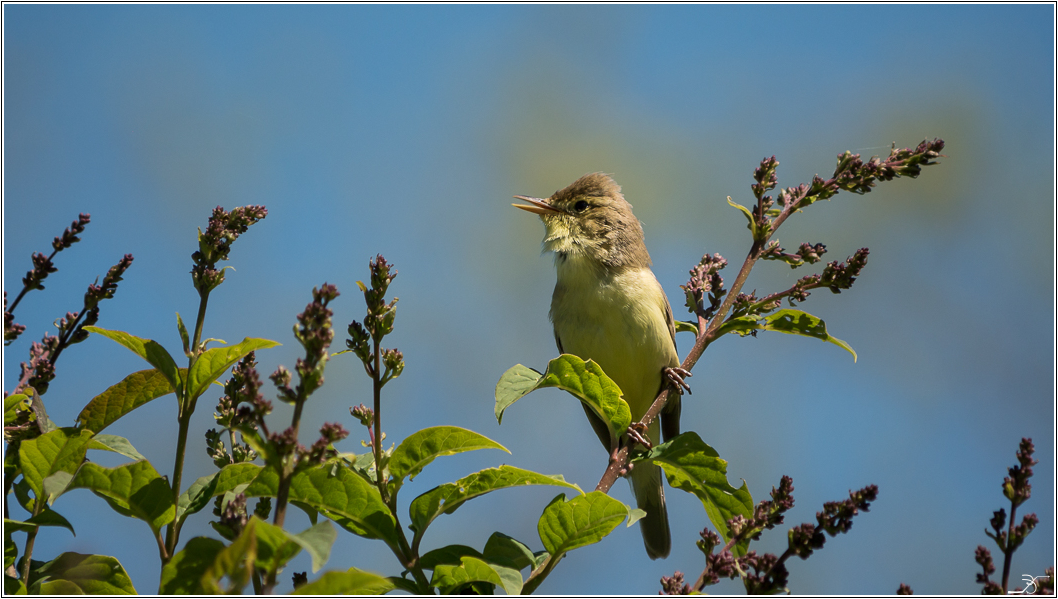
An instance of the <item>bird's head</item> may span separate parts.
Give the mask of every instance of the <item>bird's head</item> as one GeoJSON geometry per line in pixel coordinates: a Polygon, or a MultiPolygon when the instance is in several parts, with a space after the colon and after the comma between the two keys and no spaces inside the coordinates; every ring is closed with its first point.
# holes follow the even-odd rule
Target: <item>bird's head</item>
{"type": "Polygon", "coordinates": [[[618,268],[650,265],[650,259],[644,244],[641,224],[632,212],[632,207],[624,198],[619,185],[607,174],[593,173],[584,176],[546,199],[523,196],[513,196],[529,204],[512,204],[516,207],[539,215],[545,224],[544,250],[555,252],[559,259],[586,257],[607,268],[618,268]]]}

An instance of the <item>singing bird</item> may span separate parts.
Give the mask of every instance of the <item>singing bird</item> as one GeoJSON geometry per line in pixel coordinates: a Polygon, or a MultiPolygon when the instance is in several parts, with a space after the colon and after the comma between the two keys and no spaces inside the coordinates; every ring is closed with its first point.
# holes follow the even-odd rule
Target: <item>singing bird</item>
{"type": "MultiPolygon", "coordinates": [[[[645,246],[642,227],[615,181],[603,172],[586,175],[546,199],[524,196],[513,196],[529,203],[512,205],[539,215],[545,224],[544,250],[554,252],[557,278],[549,313],[559,351],[597,362],[607,375],[616,382],[630,408],[633,422],[640,420],[664,386],[671,382],[677,391],[687,387],[681,378],[691,374],[679,367],[672,310],[664,292],[650,268],[652,262],[645,246]]],[[[629,471],[637,506],[647,512],[640,525],[646,550],[651,560],[668,556],[671,544],[661,469],[653,465],[641,465],[629,471]]],[[[671,394],[660,420],[655,420],[647,431],[650,442],[659,442],[659,428],[667,440],[679,434],[680,395],[671,394]]],[[[612,439],[607,425],[586,406],[582,406],[602,444],[612,453],[618,448],[622,439],[612,439]]]]}

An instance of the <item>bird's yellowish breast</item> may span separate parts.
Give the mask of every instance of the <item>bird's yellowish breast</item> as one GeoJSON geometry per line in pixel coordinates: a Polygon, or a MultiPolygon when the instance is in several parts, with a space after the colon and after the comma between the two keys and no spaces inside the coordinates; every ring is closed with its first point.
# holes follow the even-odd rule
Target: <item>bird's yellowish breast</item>
{"type": "Polygon", "coordinates": [[[629,268],[614,272],[599,268],[587,257],[574,254],[556,261],[558,278],[552,302],[550,316],[558,339],[564,352],[597,362],[621,389],[635,419],[639,419],[652,402],[661,388],[663,368],[677,366],[679,362],[666,319],[667,300],[660,285],[649,268],[629,268]]]}

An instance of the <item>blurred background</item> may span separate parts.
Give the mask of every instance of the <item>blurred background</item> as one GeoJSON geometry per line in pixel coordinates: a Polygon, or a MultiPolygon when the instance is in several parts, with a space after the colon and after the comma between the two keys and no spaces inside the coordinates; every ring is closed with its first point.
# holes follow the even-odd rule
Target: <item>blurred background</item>
{"type": "MultiPolygon", "coordinates": [[[[198,303],[189,275],[197,232],[215,206],[266,205],[270,214],[235,243],[226,282],[211,295],[204,336],[236,342],[247,336],[275,339],[284,346],[257,353],[262,377],[302,354],[290,331],[315,285],[337,284],[335,351],[344,348],[345,326],[365,313],[355,281],[368,278],[367,260],[381,252],[400,271],[389,292],[401,298],[390,346],[403,350],[408,367],[384,394],[383,424],[390,443],[426,426],[459,424],[510,448],[441,458],[403,489],[400,508],[431,487],[500,463],[557,474],[591,490],[607,459],[574,399],[556,390],[539,391],[510,408],[501,427],[493,417],[494,387],[502,372],[518,362],[541,370],[556,353],[547,314],[555,275],[551,257],[542,255],[540,219],[509,207],[514,194],[547,196],[589,171],[613,173],[643,223],[655,270],[679,318],[687,318],[679,286],[704,252],[726,255],[730,282],[750,245],[744,219],[724,198],[749,204],[752,169],[766,156],[778,157],[780,187],[828,176],[840,151],[886,156],[890,148],[943,137],[947,156],[917,179],[883,183],[865,197],[844,193],[791,219],[777,236],[786,248],[823,241],[833,261],[869,246],[870,263],[853,289],[840,295],[818,290],[803,306],[859,352],[858,364],[837,346],[780,334],[724,338],[709,349],[695,370],[682,418],[727,460],[732,483],[745,479],[758,502],[787,474],[794,478],[796,505],[783,525],[753,547],[781,554],[788,528],[814,519],[823,504],[873,482],[881,489],[874,507],[807,561],[791,560],[789,586],[795,593],[888,594],[905,581],[918,593],[976,593],[974,553],[994,510],[1009,506],[1000,486],[1022,437],[1033,437],[1039,459],[1032,498],[1020,511],[1040,514],[1041,524],[1015,556],[1013,581],[1054,564],[1054,6],[982,6],[4,6],[3,289],[16,296],[34,251],[50,252],[50,242],[83,211],[93,217],[79,244],[60,254],[44,291],[30,292],[15,313],[27,332],[3,353],[4,390],[13,388],[29,349],[65,311],[78,310],[85,287],[128,252],[136,257],[115,298],[103,303],[100,325],[151,338],[180,354],[175,314],[193,321],[198,303]]],[[[635,526],[570,554],[539,591],[566,594],[655,593],[661,577],[680,569],[693,581],[704,563],[694,543],[709,522],[697,498],[668,490],[674,549],[668,560],[648,561],[635,526]]],[[[156,593],[160,566],[147,524],[117,515],[90,492],[78,489],[55,502],[78,532],[47,528],[38,537],[35,558],[71,551],[117,556],[141,593],[156,593]]],[[[497,529],[541,550],[536,519],[558,489],[540,487],[492,493],[435,522],[423,546],[460,543],[478,547],[497,529]]],[[[145,363],[112,341],[94,336],[64,354],[46,401],[52,420],[70,426],[87,401],[145,363]]],[[[370,384],[356,358],[344,354],[329,363],[326,386],[307,404],[302,443],[325,421],[339,421],[353,433],[338,449],[363,452],[348,407],[370,401],[370,384]]],[[[171,395],[140,408],[106,431],[125,436],[165,475],[172,472],[176,408],[171,395]]],[[[342,532],[327,566],[399,574],[400,566],[384,545],[342,532]]],[[[193,424],[185,481],[213,472],[203,437],[219,392],[202,397],[193,424]]],[[[768,294],[822,268],[760,263],[745,288],[768,294]]],[[[185,525],[182,538],[211,534],[208,508],[185,525]]],[[[311,568],[303,554],[286,571],[280,591],[290,591],[289,572],[311,568]]],[[[309,521],[296,509],[286,528],[300,531],[309,521]]],[[[741,593],[740,583],[726,581],[711,591],[741,593]]],[[[619,482],[612,495],[631,502],[629,486],[619,482]]],[[[289,422],[289,408],[277,402],[276,423],[289,422]]],[[[681,356],[693,340],[680,334],[681,356]]],[[[107,466],[122,460],[92,455],[107,466]]]]}

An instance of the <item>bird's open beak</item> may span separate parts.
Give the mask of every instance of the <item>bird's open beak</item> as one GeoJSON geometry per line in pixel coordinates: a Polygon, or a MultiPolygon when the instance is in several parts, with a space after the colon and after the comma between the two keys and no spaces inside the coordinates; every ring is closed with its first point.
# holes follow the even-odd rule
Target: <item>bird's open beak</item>
{"type": "Polygon", "coordinates": [[[550,205],[547,201],[543,199],[525,196],[516,195],[512,197],[531,203],[531,205],[517,204],[512,204],[512,206],[534,213],[541,215],[558,213],[561,211],[550,205]]]}

